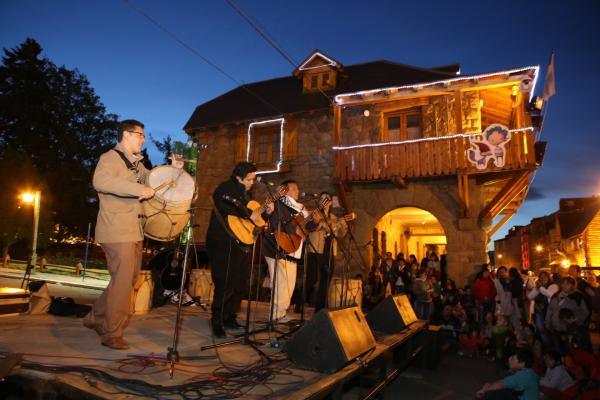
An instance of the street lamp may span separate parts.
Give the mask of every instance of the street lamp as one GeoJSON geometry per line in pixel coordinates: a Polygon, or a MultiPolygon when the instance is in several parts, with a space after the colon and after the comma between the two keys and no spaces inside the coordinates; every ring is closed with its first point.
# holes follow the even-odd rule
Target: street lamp
{"type": "Polygon", "coordinates": [[[41,191],[36,191],[34,192],[30,192],[22,193],[21,196],[22,201],[29,204],[33,204],[34,208],[34,224],[32,244],[32,249],[31,264],[34,269],[37,262],[37,256],[36,252],[39,221],[40,207],[41,191]]]}

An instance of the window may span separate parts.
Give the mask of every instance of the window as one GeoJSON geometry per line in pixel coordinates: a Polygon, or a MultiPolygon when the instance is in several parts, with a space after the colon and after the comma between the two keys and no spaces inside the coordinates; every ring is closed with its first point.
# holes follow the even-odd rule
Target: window
{"type": "Polygon", "coordinates": [[[406,111],[389,113],[385,115],[385,120],[383,140],[389,142],[420,139],[422,137],[421,114],[420,110],[411,109],[406,111]]]}
{"type": "Polygon", "coordinates": [[[324,73],[322,76],[322,86],[324,87],[328,87],[329,85],[329,73],[324,73]]]}
{"type": "Polygon", "coordinates": [[[271,167],[276,165],[280,160],[280,150],[281,128],[279,123],[275,125],[262,126],[252,128],[252,132],[251,161],[257,164],[258,167],[271,167]]]}
{"type": "Polygon", "coordinates": [[[311,78],[311,89],[316,89],[318,86],[318,75],[313,75],[311,78]]]}

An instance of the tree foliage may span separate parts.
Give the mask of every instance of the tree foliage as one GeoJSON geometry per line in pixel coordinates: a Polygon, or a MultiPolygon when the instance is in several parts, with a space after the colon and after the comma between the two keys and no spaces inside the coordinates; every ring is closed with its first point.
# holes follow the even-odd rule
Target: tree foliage
{"type": "MultiPolygon", "coordinates": [[[[19,182],[29,182],[43,188],[42,201],[42,212],[50,215],[52,222],[52,234],[58,239],[71,235],[85,235],[88,222],[94,221],[97,210],[96,196],[91,185],[93,169],[100,155],[114,145],[117,131],[117,116],[108,113],[85,76],[77,70],[71,70],[63,66],[58,66],[42,55],[42,47],[34,40],[29,38],[15,49],[5,49],[0,68],[0,159],[22,159],[16,165],[0,171],[4,191],[14,193],[19,190],[19,182]],[[17,171],[20,177],[16,182],[10,179],[17,171]],[[24,168],[25,162],[32,168],[24,168]]],[[[0,211],[0,220],[8,216],[4,206],[0,211]]],[[[10,238],[11,232],[3,230],[2,235],[10,238]]]]}

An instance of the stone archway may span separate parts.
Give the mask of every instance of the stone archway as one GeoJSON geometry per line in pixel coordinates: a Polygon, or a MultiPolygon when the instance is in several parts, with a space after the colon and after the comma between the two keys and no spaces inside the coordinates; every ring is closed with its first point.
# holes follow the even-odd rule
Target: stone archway
{"type": "Polygon", "coordinates": [[[406,260],[411,253],[415,255],[417,260],[421,260],[427,253],[431,251],[435,252],[438,256],[446,253],[447,240],[445,232],[438,220],[433,214],[425,210],[414,207],[407,206],[397,208],[388,212],[376,223],[375,227],[386,240],[385,246],[382,240],[380,253],[391,252],[394,258],[399,253],[403,254],[406,260]]]}
{"type": "MultiPolygon", "coordinates": [[[[472,212],[470,217],[466,218],[460,215],[456,182],[452,180],[440,181],[433,183],[412,183],[404,188],[399,188],[388,185],[355,185],[347,197],[352,208],[358,215],[354,236],[360,247],[372,241],[374,229],[378,222],[390,211],[404,207],[414,207],[426,211],[435,217],[445,233],[448,268],[448,275],[462,285],[468,283],[480,268],[481,264],[488,261],[486,252],[487,242],[487,233],[479,224],[477,217],[481,205],[481,201],[478,196],[472,196],[472,212]]],[[[371,260],[372,250],[370,246],[365,246],[361,251],[365,260],[371,260]]]]}

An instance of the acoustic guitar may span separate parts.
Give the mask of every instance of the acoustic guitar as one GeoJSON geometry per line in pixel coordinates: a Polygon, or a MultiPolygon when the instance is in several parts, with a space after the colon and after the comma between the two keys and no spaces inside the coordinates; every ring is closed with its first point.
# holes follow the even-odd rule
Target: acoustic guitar
{"type": "MultiPolygon", "coordinates": [[[[227,215],[227,222],[230,230],[241,243],[248,245],[253,245],[255,238],[254,231],[256,227],[261,228],[267,224],[260,215],[256,221],[231,215],[227,215]]],[[[262,204],[254,200],[250,200],[245,206],[253,212],[258,209],[260,214],[264,212],[268,203],[276,201],[287,193],[287,187],[281,186],[274,195],[270,197],[262,204]]],[[[224,199],[233,203],[238,207],[244,207],[238,200],[228,197],[224,198],[224,199]]]]}
{"type": "MultiPolygon", "coordinates": [[[[292,253],[296,252],[302,243],[303,237],[295,233],[289,233],[279,230],[275,230],[274,236],[279,247],[287,253],[292,253]]],[[[284,224],[286,225],[291,224],[300,228],[305,237],[307,234],[305,227],[308,222],[312,220],[316,212],[320,211],[332,201],[330,198],[323,198],[320,202],[317,208],[313,210],[305,217],[300,213],[296,215],[289,221],[284,224]]]]}

